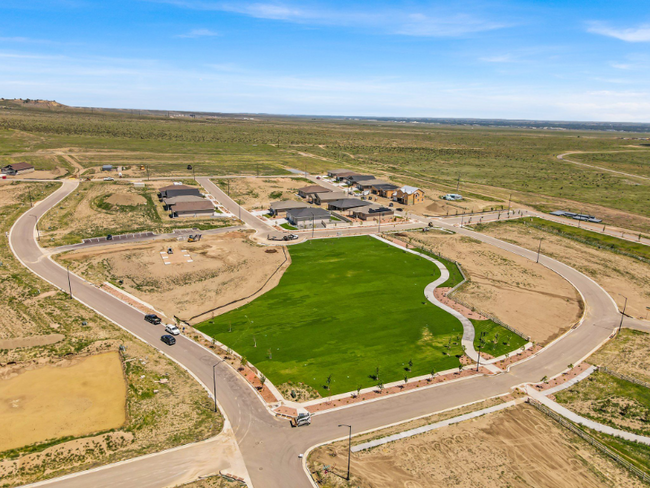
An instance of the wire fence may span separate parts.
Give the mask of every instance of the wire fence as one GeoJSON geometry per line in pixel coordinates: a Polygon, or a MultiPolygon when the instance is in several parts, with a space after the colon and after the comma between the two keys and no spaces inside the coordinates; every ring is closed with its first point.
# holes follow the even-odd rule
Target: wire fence
{"type": "Polygon", "coordinates": [[[593,437],[577,427],[566,419],[538,401],[529,397],[527,402],[578,436],[609,457],[645,482],[650,483],[650,475],[640,469],[628,461],[624,459],[618,454],[593,437]]]}
{"type": "Polygon", "coordinates": [[[650,388],[650,383],[648,383],[630,376],[620,373],[611,370],[605,366],[597,366],[597,370],[626,381],[648,388],[650,388]]]}

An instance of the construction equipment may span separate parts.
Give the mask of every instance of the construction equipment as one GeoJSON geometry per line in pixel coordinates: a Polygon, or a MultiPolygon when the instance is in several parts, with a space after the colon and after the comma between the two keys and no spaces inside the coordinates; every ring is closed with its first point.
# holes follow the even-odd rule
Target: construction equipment
{"type": "Polygon", "coordinates": [[[202,235],[200,234],[197,234],[193,235],[189,235],[188,240],[188,242],[197,242],[201,240],[202,235]]]}
{"type": "Polygon", "coordinates": [[[167,254],[173,254],[173,250],[170,246],[167,250],[167,254]]]}

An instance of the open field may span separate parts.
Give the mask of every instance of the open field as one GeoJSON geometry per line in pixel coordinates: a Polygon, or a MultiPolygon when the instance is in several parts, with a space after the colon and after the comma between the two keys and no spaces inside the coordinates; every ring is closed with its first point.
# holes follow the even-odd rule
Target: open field
{"type": "Polygon", "coordinates": [[[421,245],[425,248],[459,262],[470,280],[450,296],[474,307],[481,312],[488,313],[528,336],[535,342],[546,344],[565,331],[577,321],[581,311],[581,303],[579,295],[572,285],[555,273],[526,259],[471,238],[445,233],[423,232],[410,232],[405,234],[410,238],[413,245],[421,245]]]}
{"type": "Polygon", "coordinates": [[[583,153],[571,154],[565,157],[569,159],[587,164],[635,175],[650,177],[650,150],[646,148],[646,150],[632,149],[622,152],[583,153]]]}
{"type": "MultiPolygon", "coordinates": [[[[85,307],[32,274],[21,265],[10,251],[5,234],[18,216],[24,212],[29,204],[28,188],[35,200],[40,200],[56,188],[58,184],[31,183],[1,186],[0,233],[0,337],[3,347],[0,351],[0,374],[5,375],[14,370],[37,370],[48,368],[70,358],[117,351],[120,345],[126,347],[122,355],[125,367],[124,377],[127,385],[126,402],[126,422],[122,427],[93,434],[71,435],[0,452],[0,476],[3,486],[19,485],[137,456],[209,437],[219,432],[222,424],[221,417],[212,413],[209,398],[199,384],[175,363],[85,307]],[[20,341],[21,347],[8,348],[7,340],[20,341]],[[43,340],[55,335],[55,342],[43,340]]],[[[73,420],[81,425],[84,418],[72,416],[73,420]]],[[[0,406],[10,399],[2,397],[0,406]]],[[[31,415],[35,423],[39,418],[31,415]]]]}
{"type": "Polygon", "coordinates": [[[474,342],[474,346],[477,351],[480,351],[483,356],[489,355],[496,358],[513,352],[525,345],[527,341],[518,335],[490,320],[472,320],[475,329],[476,335],[474,342]],[[484,333],[483,337],[480,336],[484,333]]]}
{"type": "Polygon", "coordinates": [[[511,192],[513,201],[541,208],[584,206],[584,210],[607,218],[608,223],[644,230],[650,229],[650,214],[645,203],[650,193],[650,183],[557,160],[557,155],[569,151],[624,151],[636,160],[642,161],[647,150],[631,144],[614,133],[591,131],[555,131],[418,124],[410,125],[387,122],[318,120],[284,117],[255,117],[250,120],[235,116],[222,116],[212,119],[181,119],[102,112],[92,113],[55,107],[48,111],[2,102],[11,109],[0,112],[0,156],[18,158],[22,155],[49,158],[56,151],[67,150],[79,166],[95,169],[102,163],[127,166],[149,165],[150,175],[191,175],[185,165],[193,163],[198,174],[286,174],[285,166],[319,173],[333,166],[357,169],[366,172],[393,175],[400,183],[434,184],[444,192],[454,191],[460,174],[460,192],[507,201],[511,192]],[[632,219],[630,213],[644,217],[632,219]]]}
{"type": "Polygon", "coordinates": [[[0,378],[0,422],[3,426],[3,435],[0,439],[0,451],[11,449],[64,437],[79,437],[98,432],[118,429],[126,422],[126,387],[119,352],[111,352],[93,356],[69,359],[56,364],[28,371],[2,371],[9,378],[0,378]]]}
{"type": "Polygon", "coordinates": [[[297,195],[297,189],[313,184],[310,180],[298,177],[299,178],[242,178],[218,179],[213,181],[224,191],[228,193],[231,198],[236,201],[244,208],[248,210],[265,210],[269,208],[271,202],[281,200],[291,200],[300,201],[304,200],[297,195]]]}
{"type": "Polygon", "coordinates": [[[159,233],[169,232],[178,228],[197,228],[202,230],[227,226],[234,223],[233,219],[209,217],[187,217],[175,219],[169,218],[169,212],[163,209],[163,204],[157,199],[157,189],[170,183],[162,181],[155,182],[142,188],[135,188],[132,184],[117,181],[113,182],[84,182],[58,206],[46,214],[39,223],[41,246],[57,246],[80,242],[85,238],[145,231],[153,231],[159,233]]]}
{"type": "Polygon", "coordinates": [[[590,357],[589,361],[593,364],[606,367],[613,371],[633,377],[646,382],[650,383],[650,334],[640,331],[628,329],[622,329],[615,339],[608,342],[590,357]]]}
{"type": "Polygon", "coordinates": [[[340,442],[317,449],[310,457],[311,465],[322,469],[326,464],[334,474],[324,475],[324,487],[360,487],[365,488],[385,486],[410,488],[475,487],[536,487],[559,488],[590,487],[594,488],[613,487],[640,487],[644,484],[608,458],[604,457],[588,444],[530,406],[523,404],[502,411],[353,454],[351,466],[352,478],[349,484],[344,480],[347,467],[347,442],[340,442]]]}
{"type": "Polygon", "coordinates": [[[284,274],[278,286],[250,304],[196,326],[244,356],[264,373],[277,386],[289,381],[302,382],[323,394],[341,393],[377,384],[376,367],[382,383],[402,380],[406,372],[411,377],[428,374],[434,368],[439,371],[457,367],[462,353],[460,342],[463,328],[457,319],[431,304],[424,298],[424,287],[441,275],[438,268],[427,261],[368,237],[316,240],[289,247],[293,263],[284,274]],[[331,374],[331,382],[327,390],[327,379],[331,374]],[[414,365],[409,370],[408,363],[411,359],[414,365]]]}
{"type": "Polygon", "coordinates": [[[645,318],[647,312],[646,307],[650,301],[650,265],[636,259],[602,249],[538,229],[510,221],[476,226],[476,230],[486,234],[521,246],[536,252],[542,239],[541,252],[582,272],[603,287],[622,310],[625,301],[623,295],[629,298],[626,313],[637,318],[645,318]]]}
{"type": "Polygon", "coordinates": [[[595,372],[586,379],[555,395],[556,401],[572,411],[598,422],[623,430],[647,436],[650,432],[648,421],[650,417],[650,388],[623,380],[603,372],[595,372]]]}
{"type": "Polygon", "coordinates": [[[283,269],[274,273],[286,258],[280,247],[271,253],[265,252],[270,249],[254,243],[241,231],[214,236],[204,236],[200,242],[191,242],[162,241],[94,247],[67,253],[56,257],[64,266],[70,264],[72,270],[90,281],[100,284],[107,281],[142,299],[171,318],[175,316],[188,321],[191,317],[253,294],[273,275],[272,279],[263,290],[267,291],[279,282],[283,269]],[[170,245],[178,256],[181,249],[189,251],[192,262],[165,265],[160,256],[170,245]]]}

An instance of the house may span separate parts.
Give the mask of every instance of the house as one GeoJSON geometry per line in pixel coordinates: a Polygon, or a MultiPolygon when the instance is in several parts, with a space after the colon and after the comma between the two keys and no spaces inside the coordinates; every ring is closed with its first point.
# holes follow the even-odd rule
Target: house
{"type": "Polygon", "coordinates": [[[335,170],[330,170],[327,172],[327,176],[331,178],[335,178],[340,174],[344,173],[348,173],[351,171],[347,169],[333,169],[335,170]]]}
{"type": "Polygon", "coordinates": [[[365,206],[356,208],[352,210],[352,215],[354,218],[358,218],[362,220],[366,220],[371,219],[394,215],[394,209],[380,205],[374,204],[370,204],[365,206]]]}
{"type": "Polygon", "coordinates": [[[316,225],[323,226],[329,222],[331,217],[329,212],[321,208],[315,207],[308,208],[289,209],[286,214],[286,218],[288,222],[297,227],[303,227],[307,226],[311,227],[316,225]]]}
{"type": "Polygon", "coordinates": [[[304,208],[311,208],[307,203],[300,201],[294,201],[289,200],[285,201],[271,202],[269,211],[271,215],[277,217],[285,214],[288,210],[304,208]]]}
{"type": "Polygon", "coordinates": [[[371,187],[372,192],[381,196],[385,198],[392,198],[395,193],[399,188],[397,185],[386,183],[376,184],[371,187]]]}
{"type": "Polygon", "coordinates": [[[327,193],[332,191],[319,185],[311,185],[298,189],[298,195],[304,198],[309,197],[321,193],[327,193]]]}
{"type": "Polygon", "coordinates": [[[16,163],[5,166],[2,169],[2,174],[10,175],[12,176],[19,175],[32,172],[35,170],[34,166],[24,162],[16,163]]]}
{"type": "Polygon", "coordinates": [[[345,171],[347,172],[340,173],[335,176],[336,181],[342,181],[347,179],[347,178],[358,174],[357,172],[351,171],[345,171]]]}
{"type": "Polygon", "coordinates": [[[450,193],[443,196],[442,198],[449,201],[458,201],[463,199],[462,195],[458,194],[454,194],[450,193]]]}
{"type": "Polygon", "coordinates": [[[361,207],[367,205],[367,202],[358,199],[350,198],[346,198],[344,199],[338,200],[328,203],[328,210],[341,211],[349,210],[355,208],[361,207]]]}
{"type": "Polygon", "coordinates": [[[349,176],[345,178],[350,184],[355,184],[364,181],[375,180],[376,178],[375,176],[366,174],[355,174],[349,176]]]}
{"type": "Polygon", "coordinates": [[[388,184],[387,182],[382,180],[376,179],[372,179],[368,180],[363,180],[355,183],[356,187],[360,189],[365,191],[366,190],[372,189],[375,185],[379,185],[388,184]]]}
{"type": "Polygon", "coordinates": [[[312,198],[312,203],[319,205],[326,204],[338,200],[345,199],[348,195],[344,192],[330,192],[328,193],[321,193],[315,194],[312,198]]]}
{"type": "Polygon", "coordinates": [[[161,200],[167,198],[172,198],[177,196],[188,195],[193,195],[198,197],[202,196],[199,190],[195,187],[180,184],[178,185],[174,184],[159,189],[159,196],[161,200]]]}
{"type": "Polygon", "coordinates": [[[109,164],[106,164],[102,166],[102,171],[111,171],[113,170],[113,166],[109,164]]]}
{"type": "Polygon", "coordinates": [[[190,195],[181,195],[176,197],[164,198],[163,201],[165,210],[172,210],[174,206],[181,203],[198,202],[206,200],[202,196],[190,195]]]}
{"type": "Polygon", "coordinates": [[[393,198],[400,203],[406,205],[410,205],[419,203],[424,202],[424,192],[420,188],[405,185],[396,191],[393,198]]]}
{"type": "Polygon", "coordinates": [[[171,218],[182,217],[212,216],[215,211],[213,204],[208,200],[203,199],[202,201],[188,202],[184,202],[173,205],[170,215],[171,218]]]}

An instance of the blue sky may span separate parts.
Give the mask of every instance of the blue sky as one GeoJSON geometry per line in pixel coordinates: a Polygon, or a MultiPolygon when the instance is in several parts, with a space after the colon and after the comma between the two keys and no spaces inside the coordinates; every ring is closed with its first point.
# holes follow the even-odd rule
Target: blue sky
{"type": "Polygon", "coordinates": [[[637,1],[568,0],[418,1],[333,1],[103,0],[1,0],[0,5],[0,98],[46,98],[72,105],[156,109],[293,114],[442,117],[516,118],[568,120],[650,121],[650,12],[637,1]]]}

